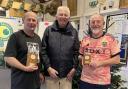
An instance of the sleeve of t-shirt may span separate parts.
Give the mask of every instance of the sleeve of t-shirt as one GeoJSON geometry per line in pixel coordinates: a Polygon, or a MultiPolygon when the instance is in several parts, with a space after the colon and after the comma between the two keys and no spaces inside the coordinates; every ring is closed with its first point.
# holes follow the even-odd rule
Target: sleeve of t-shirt
{"type": "Polygon", "coordinates": [[[114,55],[119,53],[120,52],[120,48],[119,43],[115,38],[111,43],[111,55],[114,55]]]}
{"type": "Polygon", "coordinates": [[[17,49],[16,38],[15,34],[12,34],[9,39],[7,43],[6,49],[4,55],[6,57],[16,57],[17,53],[17,49]]]}

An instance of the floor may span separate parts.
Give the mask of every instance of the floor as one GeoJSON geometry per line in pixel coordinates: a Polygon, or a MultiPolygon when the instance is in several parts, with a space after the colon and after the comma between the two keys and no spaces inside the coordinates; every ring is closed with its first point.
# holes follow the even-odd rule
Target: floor
{"type": "Polygon", "coordinates": [[[10,70],[8,69],[0,69],[0,89],[10,89],[10,81],[11,83],[10,74],[10,70]]]}
{"type": "MultiPolygon", "coordinates": [[[[0,89],[10,89],[10,88],[11,78],[10,80],[11,77],[10,76],[11,74],[9,69],[0,69],[0,89]]],[[[41,85],[41,89],[44,89],[43,85],[42,87],[41,85]]]]}

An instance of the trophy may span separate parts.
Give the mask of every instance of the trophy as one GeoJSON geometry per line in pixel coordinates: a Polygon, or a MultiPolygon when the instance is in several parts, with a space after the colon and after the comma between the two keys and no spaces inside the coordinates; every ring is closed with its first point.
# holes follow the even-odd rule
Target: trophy
{"type": "Polygon", "coordinates": [[[91,55],[89,54],[84,54],[84,55],[83,59],[82,64],[85,65],[89,64],[91,61],[91,55]]]}
{"type": "Polygon", "coordinates": [[[39,45],[36,43],[27,42],[28,50],[27,57],[27,61],[26,65],[28,66],[32,65],[37,66],[37,63],[39,63],[39,45]]]}
{"type": "Polygon", "coordinates": [[[27,64],[25,65],[29,66],[32,65],[37,66],[38,61],[37,56],[37,54],[32,53],[28,53],[27,56],[27,64]]]}

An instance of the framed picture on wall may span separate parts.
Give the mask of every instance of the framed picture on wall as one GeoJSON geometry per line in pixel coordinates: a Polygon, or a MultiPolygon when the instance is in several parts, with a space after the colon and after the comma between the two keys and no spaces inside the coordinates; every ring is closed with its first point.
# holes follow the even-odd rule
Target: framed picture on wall
{"type": "Polygon", "coordinates": [[[122,14],[111,15],[107,16],[106,24],[106,28],[108,28],[107,31],[107,32],[111,34],[118,40],[120,47],[121,52],[120,53],[121,63],[126,64],[127,64],[128,55],[127,51],[128,53],[128,29],[127,31],[128,27],[127,24],[128,26],[128,13],[124,13],[122,14]],[[110,28],[109,26],[112,24],[112,25],[110,28]]]}

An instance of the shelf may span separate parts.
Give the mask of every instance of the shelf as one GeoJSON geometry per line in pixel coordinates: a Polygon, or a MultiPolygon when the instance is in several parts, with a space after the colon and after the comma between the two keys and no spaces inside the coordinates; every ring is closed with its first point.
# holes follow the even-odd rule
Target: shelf
{"type": "Polygon", "coordinates": [[[114,9],[109,9],[100,11],[101,14],[105,14],[114,13],[120,11],[120,9],[116,8],[112,8],[114,9]]]}

